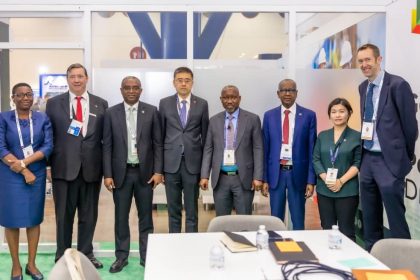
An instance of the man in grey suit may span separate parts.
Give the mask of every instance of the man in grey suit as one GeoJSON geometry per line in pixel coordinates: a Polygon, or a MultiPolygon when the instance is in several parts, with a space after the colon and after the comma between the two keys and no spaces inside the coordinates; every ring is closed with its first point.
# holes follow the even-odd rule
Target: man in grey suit
{"type": "Polygon", "coordinates": [[[174,72],[174,77],[173,84],[177,92],[176,94],[162,99],[159,105],[159,111],[161,116],[164,145],[164,169],[165,187],[168,205],[169,223],[169,233],[177,233],[181,232],[182,213],[182,192],[184,195],[184,204],[186,215],[185,232],[198,232],[198,202],[200,173],[202,157],[202,152],[208,127],[208,106],[207,101],[192,94],[191,91],[193,84],[193,73],[188,67],[179,67],[174,72]]]}
{"type": "Polygon", "coordinates": [[[86,87],[88,80],[87,72],[83,65],[77,63],[69,66],[67,70],[67,80],[69,87],[69,92],[59,95],[48,100],[46,108],[46,112],[50,119],[52,124],[54,139],[54,148],[50,158],[56,219],[56,231],[57,249],[55,258],[56,262],[64,253],[65,249],[71,248],[73,224],[76,208],[78,213],[78,236],[77,249],[86,255],[97,268],[101,268],[102,264],[94,257],[92,242],[98,214],[98,203],[102,177],[102,138],[104,114],[109,104],[104,99],[87,92],[86,87]]]}
{"type": "Polygon", "coordinates": [[[210,119],[210,123],[204,149],[201,173],[200,187],[204,190],[208,190],[208,183],[211,169],[216,216],[226,215],[230,215],[233,207],[235,208],[237,214],[252,214],[252,204],[255,190],[259,191],[262,186],[263,172],[263,145],[260,119],[257,115],[239,108],[241,98],[238,88],[232,85],[223,87],[220,98],[225,111],[221,112],[210,119]]]}
{"type": "Polygon", "coordinates": [[[120,272],[128,263],[130,240],[129,215],[132,199],[134,195],[138,212],[140,240],[140,264],[144,266],[146,257],[147,241],[149,233],[153,232],[152,208],[153,188],[162,182],[162,174],[163,156],[161,126],[158,112],[156,107],[139,101],[142,90],[140,80],[133,76],[123,78],[120,91],[125,101],[108,109],[105,115],[104,126],[104,146],[103,151],[104,183],[107,189],[112,192],[115,206],[115,226],[116,260],[109,269],[111,273],[120,272]]]}

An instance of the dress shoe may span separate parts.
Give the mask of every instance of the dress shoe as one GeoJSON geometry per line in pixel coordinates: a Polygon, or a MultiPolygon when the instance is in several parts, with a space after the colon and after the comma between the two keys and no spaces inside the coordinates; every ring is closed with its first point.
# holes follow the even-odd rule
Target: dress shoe
{"type": "Polygon", "coordinates": [[[144,259],[140,259],[140,265],[144,267],[145,267],[145,260],[144,259]]]}
{"type": "Polygon", "coordinates": [[[40,273],[33,273],[28,269],[28,265],[26,265],[25,270],[26,275],[30,275],[33,280],[43,280],[44,278],[43,274],[39,272],[40,273]]]}
{"type": "Polygon", "coordinates": [[[103,268],[103,264],[97,259],[94,257],[90,257],[89,259],[91,262],[95,267],[96,268],[98,269],[103,268]]]}
{"type": "Polygon", "coordinates": [[[123,268],[128,265],[128,261],[129,260],[120,258],[121,259],[116,259],[112,265],[111,266],[109,270],[110,273],[116,273],[122,271],[123,268]]]}
{"type": "MultiPolygon", "coordinates": [[[[12,273],[11,277],[11,280],[23,280],[22,272],[21,275],[15,276],[14,277],[12,273]]],[[[22,271],[22,268],[20,267],[21,272],[22,271]]]]}

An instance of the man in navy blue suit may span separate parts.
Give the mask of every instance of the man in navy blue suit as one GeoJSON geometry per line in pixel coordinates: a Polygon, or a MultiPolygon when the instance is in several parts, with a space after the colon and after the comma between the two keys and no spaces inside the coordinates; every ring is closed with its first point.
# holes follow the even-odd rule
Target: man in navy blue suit
{"type": "Polygon", "coordinates": [[[282,105],[268,111],[264,114],[263,127],[264,153],[264,179],[263,194],[269,190],[270,196],[271,215],[276,216],[283,220],[285,215],[285,205],[287,197],[294,230],[304,229],[305,205],[306,198],[312,196],[316,179],[312,163],[312,154],[316,139],[316,116],[314,112],[296,104],[297,90],[295,81],[288,79],[284,79],[279,84],[277,93],[282,105]]]}
{"type": "Polygon", "coordinates": [[[409,84],[403,78],[388,73],[382,70],[380,65],[382,60],[378,47],[371,44],[365,44],[358,49],[357,60],[361,70],[367,80],[360,84],[359,88],[361,109],[363,149],[360,176],[361,187],[360,192],[363,215],[365,246],[369,252],[375,242],[383,238],[383,205],[385,208],[388,220],[391,237],[410,239],[409,228],[405,218],[404,193],[404,178],[411,170],[414,157],[415,143],[418,133],[414,97],[409,84]]]}

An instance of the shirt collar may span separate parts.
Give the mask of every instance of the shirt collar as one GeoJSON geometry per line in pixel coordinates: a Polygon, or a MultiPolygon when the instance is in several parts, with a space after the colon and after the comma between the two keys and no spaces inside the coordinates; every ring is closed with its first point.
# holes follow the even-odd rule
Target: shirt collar
{"type": "Polygon", "coordinates": [[[233,119],[238,119],[239,111],[240,109],[239,108],[236,110],[231,114],[229,114],[226,110],[225,113],[225,118],[228,119],[228,116],[231,115],[235,118],[233,119]]]}
{"type": "MultiPolygon", "coordinates": [[[[77,96],[77,95],[70,91],[69,92],[71,99],[72,100],[74,100],[77,96]]],[[[83,99],[87,100],[88,98],[88,94],[86,90],[82,95],[81,95],[83,99]]]]}
{"type": "Polygon", "coordinates": [[[384,76],[384,71],[382,70],[381,69],[377,76],[371,83],[372,83],[376,86],[379,87],[384,76]]]}
{"type": "Polygon", "coordinates": [[[181,101],[184,100],[188,101],[187,102],[187,104],[191,104],[191,93],[186,97],[188,98],[182,99],[179,95],[178,93],[177,95],[177,99],[179,104],[181,105],[181,101]]]}
{"type": "Polygon", "coordinates": [[[126,112],[131,108],[133,107],[136,111],[138,109],[139,101],[133,105],[130,105],[124,101],[123,104],[124,102],[124,107],[126,112]]]}
{"type": "Polygon", "coordinates": [[[285,110],[289,110],[291,114],[295,115],[296,113],[296,103],[294,103],[291,107],[287,109],[288,108],[285,108],[282,104],[281,106],[281,110],[283,116],[285,111],[285,110]]]}

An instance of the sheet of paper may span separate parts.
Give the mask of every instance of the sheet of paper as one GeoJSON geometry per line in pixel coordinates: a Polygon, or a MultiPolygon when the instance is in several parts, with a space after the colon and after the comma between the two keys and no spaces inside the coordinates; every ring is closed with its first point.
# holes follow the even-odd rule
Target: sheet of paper
{"type": "Polygon", "coordinates": [[[337,261],[341,264],[350,268],[359,268],[375,266],[377,264],[366,258],[351,258],[353,259],[348,259],[337,261]]]}
{"type": "Polygon", "coordinates": [[[367,272],[366,274],[366,278],[369,280],[407,280],[407,277],[403,274],[388,274],[377,272],[367,272]]]}
{"type": "Polygon", "coordinates": [[[302,252],[302,248],[300,247],[296,241],[279,241],[274,243],[276,244],[276,245],[281,252],[302,252]]]}

